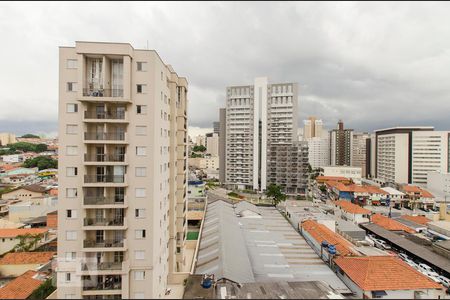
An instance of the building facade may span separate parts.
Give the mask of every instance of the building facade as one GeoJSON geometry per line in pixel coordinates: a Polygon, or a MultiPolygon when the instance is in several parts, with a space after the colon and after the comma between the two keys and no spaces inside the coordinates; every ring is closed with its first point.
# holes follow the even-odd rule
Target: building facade
{"type": "Polygon", "coordinates": [[[226,146],[226,109],[224,108],[220,108],[219,113],[219,126],[220,124],[219,133],[219,179],[220,183],[225,183],[225,164],[226,158],[225,160],[226,146]]]}
{"type": "Polygon", "coordinates": [[[219,138],[218,134],[214,133],[212,133],[211,136],[206,137],[206,149],[207,147],[206,153],[212,155],[210,156],[218,157],[219,155],[219,138]]]}
{"type": "Polygon", "coordinates": [[[268,146],[275,144],[290,144],[297,139],[297,118],[298,88],[296,83],[287,83],[271,84],[266,77],[255,79],[254,85],[228,87],[226,91],[226,145],[225,182],[228,186],[241,189],[248,189],[264,191],[267,187],[267,176],[268,146]]]}
{"type": "Polygon", "coordinates": [[[75,47],[59,47],[59,141],[61,150],[59,154],[58,256],[57,277],[58,287],[57,298],[111,299],[142,298],[162,298],[173,275],[183,270],[185,259],[186,214],[187,142],[187,79],[178,76],[170,65],[166,65],[155,51],[134,49],[130,44],[117,43],[76,42],[75,47]]]}
{"type": "Polygon", "coordinates": [[[12,144],[17,142],[15,134],[9,133],[0,133],[0,146],[5,146],[9,144],[12,144]]]}
{"type": "Polygon", "coordinates": [[[367,172],[366,167],[367,141],[367,139],[371,137],[370,136],[369,133],[365,133],[355,132],[354,131],[352,139],[351,160],[351,166],[356,167],[360,167],[362,171],[362,177],[366,177],[367,172]]]}
{"type": "Polygon", "coordinates": [[[344,123],[340,120],[338,124],[337,128],[330,131],[330,164],[333,166],[352,166],[352,149],[353,129],[344,129],[344,123]]]}
{"type": "Polygon", "coordinates": [[[304,120],[304,128],[303,133],[304,139],[308,139],[316,137],[322,137],[323,122],[315,117],[311,116],[307,119],[309,120],[304,120]]]}

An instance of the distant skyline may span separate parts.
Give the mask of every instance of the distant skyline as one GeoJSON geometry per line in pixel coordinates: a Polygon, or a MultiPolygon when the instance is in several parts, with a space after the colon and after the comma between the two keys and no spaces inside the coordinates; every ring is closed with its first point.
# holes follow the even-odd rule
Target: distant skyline
{"type": "Polygon", "coordinates": [[[224,106],[226,86],[252,84],[255,77],[267,76],[271,82],[297,82],[299,86],[299,127],[310,114],[323,120],[327,129],[334,128],[340,118],[347,128],[371,132],[375,129],[406,125],[434,126],[438,130],[450,129],[449,111],[450,45],[448,20],[450,4],[437,2],[385,3],[334,2],[330,3],[288,2],[241,3],[237,2],[212,2],[130,3],[118,2],[24,3],[2,2],[0,6],[0,32],[2,39],[0,54],[4,59],[0,71],[0,105],[0,132],[31,133],[55,135],[57,130],[58,74],[58,46],[73,46],[76,40],[97,41],[128,42],[137,48],[155,49],[165,62],[170,62],[180,75],[187,77],[189,84],[189,134],[207,131],[219,117],[219,108],[224,106]]]}

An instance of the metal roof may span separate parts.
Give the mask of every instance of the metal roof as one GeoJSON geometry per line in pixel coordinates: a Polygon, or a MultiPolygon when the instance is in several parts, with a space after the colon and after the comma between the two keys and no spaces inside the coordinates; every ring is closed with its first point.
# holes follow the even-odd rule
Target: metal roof
{"type": "Polygon", "coordinates": [[[387,230],[375,224],[371,223],[361,224],[359,225],[372,232],[400,248],[425,261],[436,268],[441,269],[450,275],[450,260],[444,257],[437,254],[423,246],[417,244],[407,239],[401,235],[395,233],[387,230]]]}
{"type": "MultiPolygon", "coordinates": [[[[235,205],[235,213],[240,215],[243,216],[244,216],[245,211],[252,212],[255,214],[260,215],[261,215],[260,209],[255,205],[246,201],[241,201],[235,205]]],[[[248,214],[249,213],[245,214],[248,215],[248,214]]]]}

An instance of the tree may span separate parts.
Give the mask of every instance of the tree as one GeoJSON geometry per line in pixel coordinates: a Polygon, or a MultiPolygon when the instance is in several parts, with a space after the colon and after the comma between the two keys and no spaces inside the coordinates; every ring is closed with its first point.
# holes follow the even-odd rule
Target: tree
{"type": "Polygon", "coordinates": [[[28,233],[23,235],[19,235],[17,238],[19,239],[19,243],[14,246],[13,250],[16,252],[28,252],[34,249],[42,238],[42,234],[32,235],[28,233]]]}
{"type": "Polygon", "coordinates": [[[204,152],[206,151],[206,147],[202,145],[197,145],[193,147],[192,151],[197,152],[204,152]]]}
{"type": "Polygon", "coordinates": [[[38,152],[38,153],[46,151],[48,149],[46,144],[35,144],[24,142],[20,142],[16,143],[8,145],[9,150],[14,152],[18,151],[29,152],[38,152]]]}
{"type": "Polygon", "coordinates": [[[32,134],[26,134],[22,136],[20,137],[22,138],[41,138],[39,136],[32,134]]]}
{"type": "Polygon", "coordinates": [[[39,156],[31,159],[27,159],[24,163],[24,167],[29,168],[39,167],[38,168],[39,170],[48,169],[56,169],[58,166],[58,161],[48,156],[39,156]]]}
{"type": "Polygon", "coordinates": [[[276,205],[283,201],[285,201],[287,197],[283,192],[282,194],[281,187],[279,186],[274,184],[270,184],[267,189],[266,194],[268,197],[272,197],[273,201],[274,199],[275,205],[276,205]]]}
{"type": "Polygon", "coordinates": [[[46,144],[37,144],[35,148],[35,152],[40,153],[40,152],[44,152],[48,150],[48,148],[46,144]]]}
{"type": "Polygon", "coordinates": [[[325,193],[326,192],[326,188],[325,185],[321,185],[320,184],[319,189],[322,193],[325,193]]]}
{"type": "Polygon", "coordinates": [[[56,290],[56,286],[55,288],[52,284],[52,278],[48,279],[33,292],[27,299],[32,300],[45,299],[52,293],[56,290]]]}

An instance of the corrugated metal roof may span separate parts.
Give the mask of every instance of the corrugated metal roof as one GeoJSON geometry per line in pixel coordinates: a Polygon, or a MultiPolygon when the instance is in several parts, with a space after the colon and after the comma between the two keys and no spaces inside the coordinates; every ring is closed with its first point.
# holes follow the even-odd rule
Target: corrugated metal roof
{"type": "Polygon", "coordinates": [[[247,211],[249,211],[259,215],[261,215],[261,212],[259,208],[255,205],[249,202],[245,201],[241,201],[235,205],[235,213],[238,214],[242,215],[242,212],[247,211]]]}
{"type": "Polygon", "coordinates": [[[244,238],[240,229],[239,220],[237,217],[232,205],[220,200],[206,206],[207,210],[200,241],[197,264],[195,274],[214,274],[217,281],[223,278],[239,283],[255,282],[255,281],[244,238]]]}

